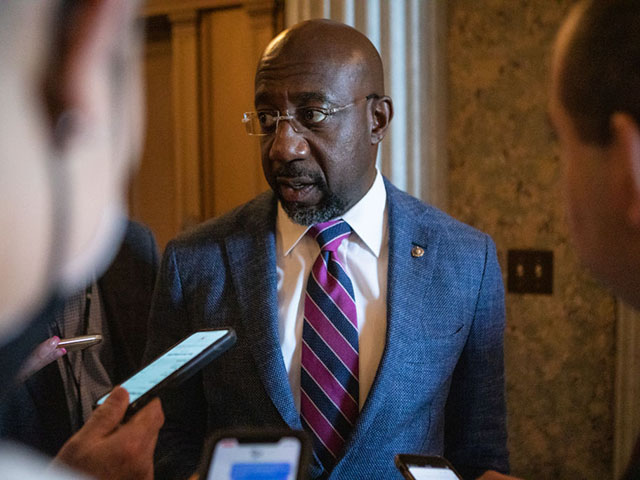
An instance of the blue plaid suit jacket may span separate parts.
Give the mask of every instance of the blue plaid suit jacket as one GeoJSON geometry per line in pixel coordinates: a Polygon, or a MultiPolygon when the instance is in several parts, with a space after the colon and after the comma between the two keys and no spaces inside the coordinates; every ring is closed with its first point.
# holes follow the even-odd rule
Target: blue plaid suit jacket
{"type": "MultiPolygon", "coordinates": [[[[491,238],[402,192],[385,179],[389,213],[388,318],[385,349],[372,387],[344,453],[328,479],[401,479],[394,466],[394,455],[400,452],[445,455],[466,478],[473,478],[488,469],[508,471],[503,365],[504,291],[494,245],[491,238]],[[425,250],[423,257],[412,257],[411,250],[416,244],[425,250]]],[[[145,355],[148,361],[195,329],[229,325],[237,330],[237,344],[198,375],[174,391],[162,395],[166,418],[156,453],[156,477],[165,478],[187,477],[197,466],[205,437],[216,429],[241,426],[286,426],[301,430],[282,357],[278,337],[275,232],[276,201],[271,191],[221,217],[204,223],[195,230],[168,243],[155,289],[151,318],[149,344],[145,355]]],[[[310,471],[310,478],[328,478],[316,461],[310,471]]]]}

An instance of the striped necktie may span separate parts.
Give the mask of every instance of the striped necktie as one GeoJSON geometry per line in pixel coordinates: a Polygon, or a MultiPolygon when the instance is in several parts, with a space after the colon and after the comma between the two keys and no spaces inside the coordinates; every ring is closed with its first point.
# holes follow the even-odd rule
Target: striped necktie
{"type": "Polygon", "coordinates": [[[310,228],[309,233],[319,244],[321,251],[313,266],[308,280],[305,298],[301,368],[301,415],[303,426],[312,435],[314,451],[326,469],[330,471],[343,451],[344,445],[354,425],[359,410],[358,351],[358,337],[356,309],[352,284],[336,253],[341,242],[351,234],[351,228],[342,219],[318,224],[310,228]]]}

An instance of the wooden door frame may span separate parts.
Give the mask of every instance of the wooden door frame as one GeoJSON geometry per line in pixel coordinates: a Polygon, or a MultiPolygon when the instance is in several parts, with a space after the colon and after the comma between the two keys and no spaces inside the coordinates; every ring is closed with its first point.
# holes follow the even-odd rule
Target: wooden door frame
{"type": "Polygon", "coordinates": [[[275,31],[282,23],[281,2],[276,0],[149,0],[142,9],[142,18],[164,16],[169,19],[171,27],[171,60],[173,65],[171,77],[174,136],[174,147],[176,190],[176,224],[183,230],[201,222],[211,214],[207,206],[212,195],[212,185],[206,174],[207,164],[202,143],[207,126],[201,111],[203,96],[200,67],[202,59],[199,50],[199,19],[202,12],[223,8],[244,7],[250,16],[252,27],[255,31],[254,40],[254,50],[262,50],[264,39],[271,40],[275,31]]]}

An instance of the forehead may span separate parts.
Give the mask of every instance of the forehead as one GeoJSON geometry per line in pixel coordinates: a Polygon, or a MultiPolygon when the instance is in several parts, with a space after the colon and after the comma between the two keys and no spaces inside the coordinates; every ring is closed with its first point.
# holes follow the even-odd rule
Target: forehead
{"type": "Polygon", "coordinates": [[[284,101],[294,103],[313,99],[321,101],[341,103],[350,101],[359,94],[361,70],[359,66],[348,62],[339,62],[328,59],[318,59],[312,60],[301,58],[277,58],[263,60],[258,69],[255,81],[255,103],[284,101]]]}

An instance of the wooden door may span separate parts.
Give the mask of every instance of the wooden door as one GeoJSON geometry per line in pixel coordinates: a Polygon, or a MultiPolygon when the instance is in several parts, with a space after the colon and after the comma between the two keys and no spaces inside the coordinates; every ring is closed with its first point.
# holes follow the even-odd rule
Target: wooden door
{"type": "Polygon", "coordinates": [[[131,217],[148,225],[153,231],[161,249],[177,234],[208,218],[218,215],[245,202],[268,187],[263,178],[257,141],[245,134],[240,120],[243,112],[253,108],[253,78],[259,55],[282,24],[282,13],[277,0],[149,0],[145,8],[146,32],[144,59],[147,133],[139,172],[132,182],[129,196],[131,217]]]}

